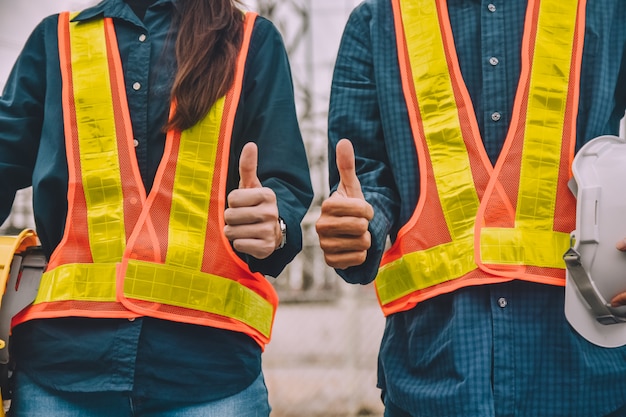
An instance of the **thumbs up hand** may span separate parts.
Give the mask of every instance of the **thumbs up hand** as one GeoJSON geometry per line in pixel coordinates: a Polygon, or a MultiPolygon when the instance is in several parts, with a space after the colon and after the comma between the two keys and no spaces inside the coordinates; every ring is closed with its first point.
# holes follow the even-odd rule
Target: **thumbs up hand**
{"type": "Polygon", "coordinates": [[[355,161],[354,150],[350,141],[343,138],[337,145],[336,152],[336,162],[339,173],[340,180],[337,190],[322,204],[320,216],[316,223],[316,229],[325,258],[326,263],[333,268],[343,269],[361,264],[366,261],[367,251],[371,245],[371,237],[368,230],[369,222],[373,217],[374,213],[372,206],[365,199],[355,169],[355,161]]]}
{"type": "Polygon", "coordinates": [[[257,168],[258,152],[256,144],[251,142],[246,144],[242,150],[239,163],[239,171],[240,177],[239,188],[230,192],[227,198],[228,206],[224,214],[226,224],[224,228],[225,236],[230,240],[237,251],[248,254],[258,259],[264,259],[271,255],[280,244],[282,240],[282,234],[279,226],[277,200],[274,191],[267,187],[263,187],[257,176],[257,168]]]}

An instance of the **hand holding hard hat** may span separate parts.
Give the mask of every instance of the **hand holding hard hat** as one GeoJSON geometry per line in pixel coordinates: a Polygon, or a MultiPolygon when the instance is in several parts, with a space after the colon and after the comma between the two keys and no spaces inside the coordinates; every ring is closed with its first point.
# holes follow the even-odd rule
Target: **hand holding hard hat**
{"type": "MultiPolygon", "coordinates": [[[[611,300],[611,304],[616,307],[619,306],[626,305],[626,292],[623,292],[618,294],[611,300]]],[[[621,251],[626,252],[626,238],[623,239],[617,242],[616,247],[617,249],[621,251]]]]}

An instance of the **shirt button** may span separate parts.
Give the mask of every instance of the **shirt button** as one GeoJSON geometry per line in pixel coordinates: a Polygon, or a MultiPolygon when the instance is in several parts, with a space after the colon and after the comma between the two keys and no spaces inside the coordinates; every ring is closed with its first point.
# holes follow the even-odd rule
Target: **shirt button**
{"type": "Polygon", "coordinates": [[[139,143],[140,142],[136,139],[134,139],[133,142],[134,147],[138,147],[139,143]]]}
{"type": "Polygon", "coordinates": [[[499,112],[495,112],[491,114],[491,117],[492,121],[496,122],[500,120],[501,118],[501,114],[499,112]]]}
{"type": "Polygon", "coordinates": [[[141,34],[138,39],[139,39],[140,42],[144,42],[147,38],[148,37],[144,34],[141,34]]]}
{"type": "Polygon", "coordinates": [[[493,66],[494,66],[498,65],[499,61],[498,58],[494,57],[492,57],[489,59],[489,63],[493,66]]]}
{"type": "Polygon", "coordinates": [[[505,308],[506,307],[508,303],[506,299],[507,298],[502,297],[498,299],[498,304],[501,308],[505,308]]]}
{"type": "Polygon", "coordinates": [[[493,4],[489,4],[488,6],[488,10],[493,13],[494,12],[496,11],[496,6],[493,4]]]}
{"type": "Polygon", "coordinates": [[[135,82],[134,84],[133,82],[132,88],[137,91],[138,90],[141,88],[141,84],[139,82],[135,82]]]}

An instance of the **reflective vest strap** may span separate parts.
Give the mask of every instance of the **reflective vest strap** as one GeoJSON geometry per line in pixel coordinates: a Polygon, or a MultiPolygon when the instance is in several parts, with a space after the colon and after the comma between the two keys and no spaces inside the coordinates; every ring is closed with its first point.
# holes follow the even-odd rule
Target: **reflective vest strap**
{"type": "MultiPolygon", "coordinates": [[[[561,0],[549,2],[541,2],[537,26],[538,30],[535,43],[530,82],[527,113],[520,174],[520,184],[517,201],[516,224],[523,229],[538,229],[549,231],[553,228],[560,165],[561,147],[564,143],[563,135],[565,115],[568,108],[568,98],[578,7],[578,0],[561,0]],[[548,121],[559,121],[552,124],[548,121]]],[[[563,255],[568,246],[564,247],[559,256],[563,255]]]]}
{"type": "Polygon", "coordinates": [[[182,132],[180,136],[179,154],[175,173],[168,236],[168,250],[165,264],[201,270],[208,219],[210,198],[216,163],[216,156],[224,110],[225,98],[219,98],[204,118],[194,126],[182,132]]]}
{"type": "Polygon", "coordinates": [[[116,302],[115,286],[116,264],[65,264],[43,274],[38,292],[34,305],[47,302],[71,301],[91,301],[116,302]]]}
{"type": "Polygon", "coordinates": [[[125,235],[121,173],[117,148],[116,129],[105,30],[105,25],[113,24],[109,18],[76,23],[70,22],[71,67],[76,118],[76,127],[78,134],[82,180],[87,207],[87,215],[89,239],[94,262],[114,262],[120,260],[125,246],[125,235]]]}
{"type": "Polygon", "coordinates": [[[486,228],[482,229],[480,245],[483,263],[490,264],[513,265],[529,265],[541,267],[564,269],[565,265],[563,258],[564,253],[570,245],[570,234],[552,231],[504,228],[486,228]]]}
{"type": "Polygon", "coordinates": [[[413,252],[406,254],[400,258],[381,267],[375,281],[378,297],[382,305],[387,304],[412,292],[420,290],[451,280],[459,278],[476,269],[473,247],[473,236],[453,242],[436,246],[426,250],[413,252]]]}
{"type": "MultiPolygon", "coordinates": [[[[243,30],[244,34],[235,69],[235,75],[232,87],[225,96],[218,99],[204,118],[197,124],[181,133],[178,154],[186,156],[177,158],[168,231],[168,247],[165,263],[174,266],[186,267],[195,270],[201,270],[208,245],[206,238],[209,221],[207,214],[217,216],[222,220],[225,203],[225,190],[228,171],[227,157],[232,135],[232,129],[238,101],[241,94],[243,76],[250,42],[257,14],[249,12],[245,14],[243,30]]],[[[223,239],[216,239],[230,249],[230,244],[223,239]]],[[[239,263],[239,258],[231,251],[232,259],[239,263]]],[[[220,225],[216,230],[223,228],[223,219],[220,225]]],[[[213,244],[213,240],[208,242],[209,246],[213,244]]]]}
{"type": "MultiPolygon", "coordinates": [[[[529,94],[527,101],[516,101],[514,114],[528,114],[523,122],[525,133],[522,152],[515,224],[514,230],[487,227],[482,229],[477,222],[476,247],[480,252],[476,255],[480,269],[488,273],[501,274],[515,278],[523,278],[517,271],[507,271],[507,265],[524,265],[565,270],[565,265],[562,256],[570,246],[570,234],[554,231],[555,210],[558,192],[565,188],[564,184],[559,185],[559,176],[571,160],[564,160],[575,143],[574,126],[570,130],[571,134],[564,137],[564,124],[577,112],[577,94],[580,72],[580,57],[584,32],[585,0],[540,1],[538,10],[534,9],[536,3],[529,3],[528,21],[536,13],[536,40],[526,34],[523,49],[534,51],[529,71],[522,71],[528,76],[529,94]],[[562,147],[569,151],[564,153],[562,147]]],[[[493,185],[505,167],[505,159],[500,159],[478,214],[479,219],[487,218],[489,195],[494,190],[493,185]]],[[[507,153],[512,145],[510,137],[504,145],[503,153],[507,153]]],[[[512,131],[519,122],[514,120],[512,131]]]]}
{"type": "Polygon", "coordinates": [[[253,328],[269,338],[274,314],[274,308],[271,303],[255,292],[234,280],[224,278],[214,275],[168,265],[157,265],[143,261],[129,260],[124,283],[124,296],[131,298],[177,306],[233,318],[253,328]],[[182,286],[178,283],[184,283],[189,284],[182,286]]]}
{"type": "MultiPolygon", "coordinates": [[[[476,269],[472,245],[473,237],[437,246],[426,250],[409,253],[396,260],[381,267],[375,281],[376,288],[380,302],[384,305],[413,292],[425,289],[463,276],[476,269]]],[[[486,263],[516,266],[532,265],[550,268],[563,268],[564,264],[562,247],[570,245],[570,235],[565,233],[501,228],[485,228],[481,239],[482,251],[494,255],[489,259],[482,259],[486,263]],[[502,241],[515,244],[500,245],[502,241]]]]}
{"type": "MultiPolygon", "coordinates": [[[[429,0],[399,0],[401,4],[395,6],[395,10],[403,24],[403,34],[406,39],[399,47],[406,47],[412,73],[412,83],[414,87],[426,143],[432,156],[434,177],[444,215],[452,240],[465,237],[473,231],[474,217],[479,205],[478,195],[475,188],[468,154],[462,133],[456,100],[448,67],[442,34],[440,29],[436,2],[429,0]]],[[[412,90],[404,88],[406,95],[412,90]]],[[[413,127],[414,133],[420,129],[413,127]]],[[[407,102],[412,100],[409,95],[407,102]]]]}
{"type": "Polygon", "coordinates": [[[87,236],[81,237],[76,250],[72,251],[69,257],[66,253],[62,253],[66,243],[70,240],[71,232],[74,228],[83,231],[87,229],[87,221],[86,210],[82,211],[81,215],[75,215],[77,207],[84,207],[84,195],[80,184],[81,172],[78,151],[78,134],[75,128],[76,122],[75,104],[72,77],[70,35],[70,26],[69,21],[72,16],[69,12],[63,12],[59,14],[58,29],[58,40],[60,67],[62,82],[62,95],[63,117],[66,153],[68,170],[68,182],[67,199],[68,203],[67,214],[62,240],[51,255],[48,265],[49,270],[61,263],[70,263],[79,259],[83,260],[92,257],[87,236]]]}

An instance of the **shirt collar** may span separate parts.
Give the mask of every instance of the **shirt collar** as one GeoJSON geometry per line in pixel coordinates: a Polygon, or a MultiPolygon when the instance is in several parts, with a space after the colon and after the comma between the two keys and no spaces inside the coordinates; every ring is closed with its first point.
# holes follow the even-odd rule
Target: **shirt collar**
{"type": "MultiPolygon", "coordinates": [[[[72,21],[83,21],[92,19],[96,17],[103,17],[120,18],[131,21],[136,19],[132,11],[123,0],[104,0],[92,7],[87,8],[80,12],[72,21]]],[[[173,4],[176,7],[176,0],[156,0],[155,5],[173,4]]]]}

